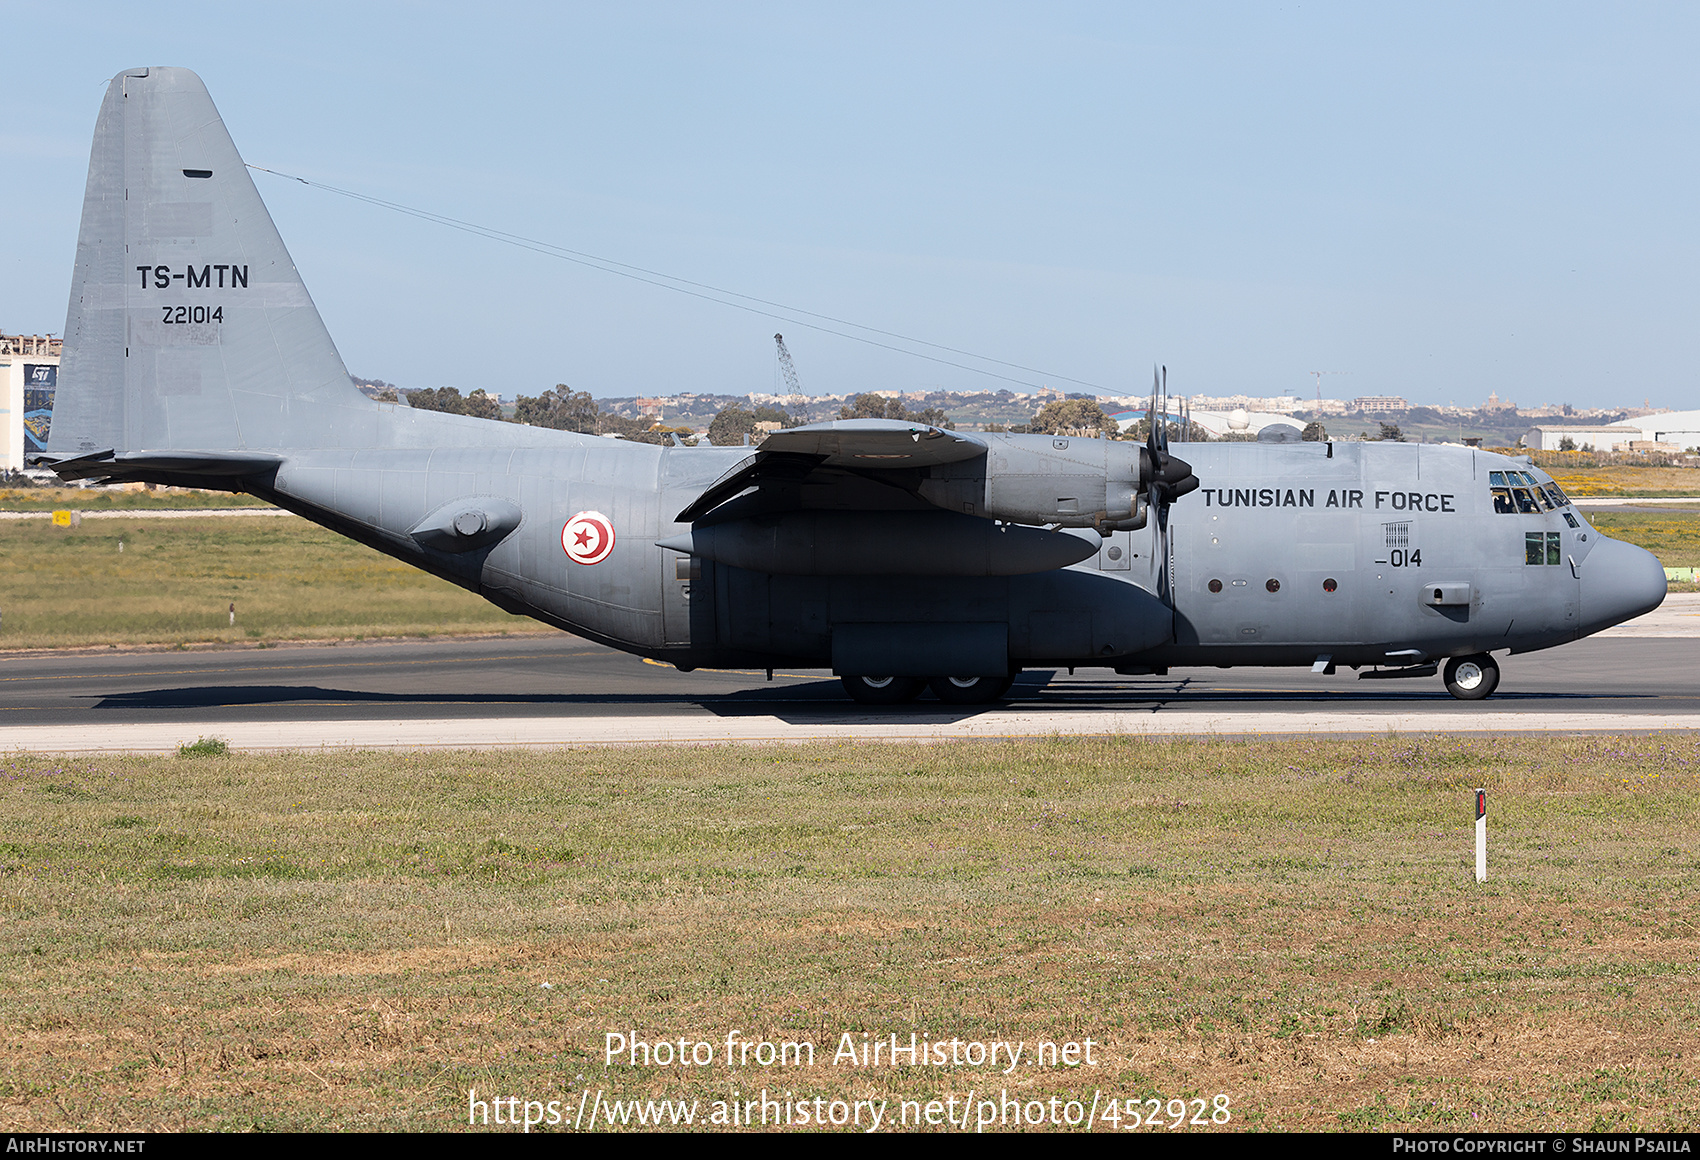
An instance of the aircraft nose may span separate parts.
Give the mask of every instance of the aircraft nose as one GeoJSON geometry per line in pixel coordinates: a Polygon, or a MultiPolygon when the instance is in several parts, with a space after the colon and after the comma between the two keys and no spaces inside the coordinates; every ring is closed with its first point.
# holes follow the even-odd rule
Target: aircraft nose
{"type": "Polygon", "coordinates": [[[1639,547],[1602,536],[1580,566],[1580,614],[1583,634],[1593,633],[1651,611],[1662,602],[1667,592],[1665,572],[1657,557],[1639,547]]]}

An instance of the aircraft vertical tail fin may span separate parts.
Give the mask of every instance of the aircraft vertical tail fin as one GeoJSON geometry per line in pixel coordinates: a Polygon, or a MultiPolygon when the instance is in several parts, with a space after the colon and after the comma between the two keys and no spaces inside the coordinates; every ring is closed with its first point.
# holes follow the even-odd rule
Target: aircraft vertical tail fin
{"type": "Polygon", "coordinates": [[[50,461],[112,452],[272,452],[292,448],[366,446],[375,438],[379,408],[355,387],[200,77],[181,68],[141,68],[119,73],[106,92],[94,138],[65,332],[64,352],[47,448],[50,461]]]}

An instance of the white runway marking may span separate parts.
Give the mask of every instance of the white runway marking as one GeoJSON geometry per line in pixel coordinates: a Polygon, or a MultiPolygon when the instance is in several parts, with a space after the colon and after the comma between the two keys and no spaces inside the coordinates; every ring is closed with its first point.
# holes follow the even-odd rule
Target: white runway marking
{"type": "Polygon", "coordinates": [[[1540,714],[1461,710],[1446,716],[1393,712],[1323,712],[1302,715],[1269,712],[993,711],[953,721],[910,722],[862,716],[848,709],[828,722],[791,723],[770,715],[727,717],[696,715],[440,720],[148,723],[89,726],[17,726],[0,729],[0,750],[48,753],[168,753],[201,737],[217,737],[243,751],[390,750],[540,748],[645,743],[799,742],[817,739],[931,741],[1064,735],[1203,736],[1561,732],[1700,731],[1700,714],[1540,714]]]}

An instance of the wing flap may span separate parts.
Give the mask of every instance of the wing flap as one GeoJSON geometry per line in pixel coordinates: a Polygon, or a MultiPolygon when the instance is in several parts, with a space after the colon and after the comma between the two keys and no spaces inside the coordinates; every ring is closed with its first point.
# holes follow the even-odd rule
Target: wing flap
{"type": "Polygon", "coordinates": [[[822,463],[818,456],[798,455],[776,455],[763,450],[743,460],[711,485],[675,517],[676,522],[691,523],[743,492],[772,481],[795,482],[801,480],[822,463]]]}

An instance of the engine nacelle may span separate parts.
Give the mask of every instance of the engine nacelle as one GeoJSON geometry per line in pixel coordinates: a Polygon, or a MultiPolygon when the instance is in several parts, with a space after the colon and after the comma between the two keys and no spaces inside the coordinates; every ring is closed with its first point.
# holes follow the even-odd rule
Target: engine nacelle
{"type": "MultiPolygon", "coordinates": [[[[926,500],[948,510],[1025,524],[1096,528],[1101,534],[1144,527],[1151,483],[1174,470],[1157,471],[1149,449],[1138,443],[1068,436],[990,434],[982,437],[988,445],[987,455],[976,459],[932,467],[918,490],[926,500]]],[[[1189,476],[1190,467],[1165,455],[1166,462],[1189,476]]]]}

